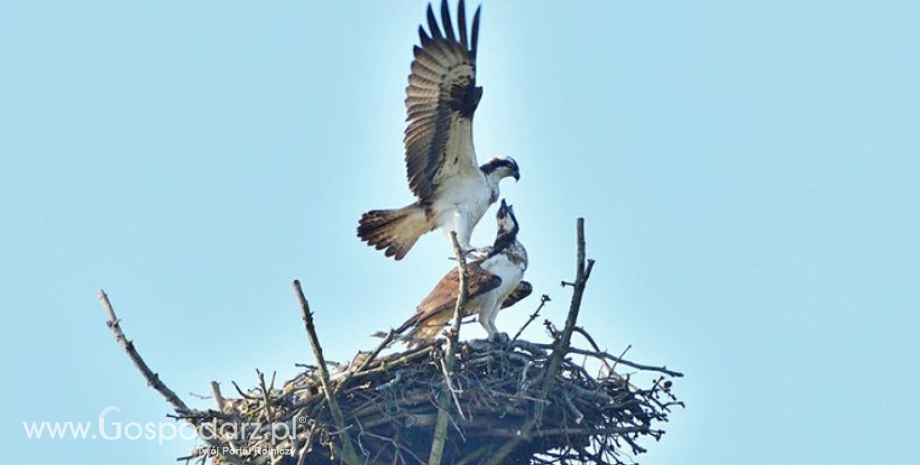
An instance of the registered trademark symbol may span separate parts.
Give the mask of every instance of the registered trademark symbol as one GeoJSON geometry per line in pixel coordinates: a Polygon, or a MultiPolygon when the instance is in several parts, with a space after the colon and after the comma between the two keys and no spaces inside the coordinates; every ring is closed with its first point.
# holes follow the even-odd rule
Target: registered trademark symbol
{"type": "Polygon", "coordinates": [[[304,416],[302,416],[298,418],[298,422],[301,424],[305,424],[307,422],[307,418],[304,416]]]}

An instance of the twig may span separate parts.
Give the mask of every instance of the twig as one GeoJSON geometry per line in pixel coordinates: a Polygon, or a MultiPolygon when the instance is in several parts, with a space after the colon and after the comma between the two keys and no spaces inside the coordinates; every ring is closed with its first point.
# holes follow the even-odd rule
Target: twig
{"type": "MultiPolygon", "coordinates": [[[[621,353],[619,357],[618,356],[618,360],[614,361],[614,365],[608,370],[611,374],[616,368],[618,361],[623,359],[628,351],[631,349],[632,345],[630,343],[621,353]]],[[[601,352],[599,348],[595,345],[595,349],[597,352],[601,352]]],[[[586,336],[590,338],[590,336],[587,336],[587,332],[583,332],[586,336]]],[[[603,363],[606,365],[606,362],[603,363]]]]}
{"type": "Polygon", "coordinates": [[[565,394],[561,397],[566,405],[575,416],[575,424],[581,424],[585,417],[585,416],[574,404],[571,398],[568,394],[565,394]]]}
{"type": "Polygon", "coordinates": [[[454,310],[452,326],[447,339],[447,351],[445,363],[446,373],[445,383],[439,394],[439,407],[428,465],[440,465],[443,457],[443,451],[447,436],[447,431],[450,418],[449,408],[450,399],[453,394],[451,387],[451,378],[454,374],[454,370],[461,319],[469,297],[468,278],[467,266],[462,249],[457,238],[456,232],[452,231],[451,238],[454,251],[458,263],[459,273],[459,289],[458,298],[454,310]]]}
{"type": "Polygon", "coordinates": [[[248,394],[244,393],[237,383],[235,381],[231,381],[232,384],[239,395],[244,398],[248,400],[254,400],[257,398],[248,394]]]}
{"type": "Polygon", "coordinates": [[[187,465],[192,460],[200,457],[204,454],[200,448],[195,448],[190,455],[179,457],[175,460],[178,462],[185,461],[187,465]]]}
{"type": "Polygon", "coordinates": [[[299,280],[293,280],[293,286],[300,305],[305,326],[312,349],[317,360],[317,365],[324,394],[326,398],[336,427],[341,433],[341,440],[343,447],[343,459],[350,465],[362,465],[363,461],[359,457],[350,438],[344,418],[331,388],[327,366],[315,329],[312,313],[309,308],[309,304],[305,297],[299,280]]]}
{"type": "MultiPolygon", "coordinates": [[[[593,338],[581,327],[573,327],[573,332],[577,332],[583,336],[588,342],[596,352],[601,352],[601,350],[593,338]]],[[[600,360],[605,367],[609,376],[614,373],[615,365],[611,366],[603,357],[600,360]]],[[[630,349],[628,346],[626,350],[630,349]]]]}
{"type": "Polygon", "coordinates": [[[265,405],[264,406],[266,418],[265,418],[267,422],[273,422],[274,418],[272,414],[271,402],[270,393],[270,389],[266,386],[264,374],[260,370],[256,369],[257,376],[259,380],[259,383],[265,405]]]}
{"type": "Polygon", "coordinates": [[[210,386],[213,397],[218,407],[218,411],[223,411],[225,403],[225,399],[222,395],[219,384],[215,381],[211,381],[210,386]]]}
{"type": "Polygon", "coordinates": [[[106,293],[102,290],[99,290],[99,297],[108,316],[107,325],[114,335],[117,343],[124,349],[135,366],[141,373],[147,381],[149,385],[162,395],[173,407],[178,414],[189,415],[192,411],[177,395],[160,380],[158,375],[152,371],[137,351],[134,346],[133,342],[127,339],[120,326],[120,321],[117,317],[106,293]]]}
{"type": "Polygon", "coordinates": [[[540,304],[534,313],[530,315],[529,319],[525,323],[517,332],[511,341],[516,341],[518,338],[526,328],[528,326],[537,318],[540,312],[544,306],[547,302],[551,301],[550,297],[546,294],[542,294],[540,304]]]}
{"type": "MultiPolygon", "coordinates": [[[[632,433],[640,433],[653,431],[649,427],[643,426],[616,427],[598,428],[560,428],[542,429],[529,435],[531,437],[538,438],[565,435],[576,436],[574,435],[591,436],[612,434],[621,435],[632,433]]],[[[518,432],[502,429],[489,431],[490,435],[498,437],[518,437],[518,432]]]]}
{"type": "Polygon", "coordinates": [[[486,454],[494,446],[488,445],[484,445],[461,459],[454,465],[467,465],[471,463],[475,460],[486,454]]]}
{"type": "Polygon", "coordinates": [[[591,352],[586,350],[575,348],[570,348],[569,352],[574,354],[585,355],[600,357],[613,361],[616,363],[626,365],[638,369],[648,371],[654,371],[666,374],[673,377],[684,377],[683,373],[671,370],[664,366],[661,367],[646,365],[630,361],[610,354],[606,352],[591,352]]]}
{"type": "Polygon", "coordinates": [[[192,397],[201,400],[207,400],[212,399],[212,396],[205,395],[194,393],[196,392],[189,391],[188,394],[192,397]]]}
{"type": "Polygon", "coordinates": [[[384,339],[360,364],[357,368],[350,372],[350,374],[337,385],[334,390],[334,394],[337,394],[356,374],[360,373],[372,363],[383,349],[387,347],[393,340],[395,336],[395,332],[392,328],[387,334],[384,339]]]}

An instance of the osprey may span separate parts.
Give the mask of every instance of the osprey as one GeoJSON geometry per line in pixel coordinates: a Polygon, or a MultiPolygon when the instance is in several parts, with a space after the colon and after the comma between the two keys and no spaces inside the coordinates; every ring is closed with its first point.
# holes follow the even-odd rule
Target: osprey
{"type": "Polygon", "coordinates": [[[406,100],[408,123],[404,137],[407,180],[418,201],[399,209],[369,211],[361,216],[357,231],[359,238],[397,260],[403,259],[421,235],[441,227],[449,237],[454,230],[463,249],[469,250],[471,232],[493,202],[499,198],[499,181],[506,177],[520,178],[518,165],[511,157],[496,157],[479,167],[472,141],[472,119],[482,94],[482,88],[476,85],[475,72],[480,10],[476,9],[469,37],[467,33],[464,0],[459,0],[457,37],[452,24],[447,0],[443,0],[441,10],[442,31],[429,4],[426,17],[431,35],[419,26],[420,46],[415,46],[406,100]]]}
{"type": "MultiPolygon", "coordinates": [[[[498,223],[498,233],[493,245],[480,251],[479,257],[467,264],[469,296],[463,317],[478,314],[478,319],[491,340],[506,338],[496,328],[494,322],[499,310],[510,306],[532,293],[532,285],[522,279],[528,263],[526,250],[516,237],[519,229],[512,207],[503,201],[497,215],[498,223]]],[[[455,268],[444,276],[431,292],[419,305],[415,314],[395,331],[401,333],[413,326],[408,339],[435,339],[452,317],[459,294],[459,269],[455,268]]]]}

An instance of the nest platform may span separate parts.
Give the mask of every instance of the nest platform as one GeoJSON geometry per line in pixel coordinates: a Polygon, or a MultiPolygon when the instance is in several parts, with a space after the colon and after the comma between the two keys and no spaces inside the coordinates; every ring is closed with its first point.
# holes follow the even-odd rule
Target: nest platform
{"type": "MultiPolygon", "coordinates": [[[[450,383],[450,420],[442,464],[485,464],[511,440],[519,443],[496,463],[506,464],[581,463],[616,464],[631,463],[635,455],[644,452],[641,441],[660,438],[671,407],[680,404],[671,392],[671,377],[681,375],[666,369],[639,365],[597,350],[569,347],[556,376],[546,379],[554,346],[517,340],[504,343],[473,341],[459,344],[450,383]],[[597,373],[589,373],[587,366],[598,366],[597,373]],[[646,386],[635,384],[644,378],[646,386]]],[[[438,399],[447,380],[445,340],[438,340],[410,350],[372,359],[372,353],[360,353],[348,365],[331,367],[331,388],[359,457],[367,464],[427,464],[440,407],[438,399]]],[[[344,432],[336,428],[317,367],[311,367],[277,389],[261,380],[260,387],[243,392],[236,398],[221,399],[220,411],[199,412],[194,421],[212,440],[193,455],[214,464],[236,463],[259,464],[331,464],[344,463],[335,446],[344,432]],[[250,425],[250,430],[239,431],[238,425],[250,425]]]]}

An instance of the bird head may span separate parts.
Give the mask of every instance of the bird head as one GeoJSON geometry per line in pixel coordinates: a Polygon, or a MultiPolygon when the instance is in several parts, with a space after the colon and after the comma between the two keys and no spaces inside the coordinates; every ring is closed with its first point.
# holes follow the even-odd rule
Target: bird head
{"type": "Polygon", "coordinates": [[[519,230],[519,226],[513,211],[513,207],[507,204],[503,198],[500,207],[496,216],[498,227],[497,238],[508,237],[514,238],[519,230]]]}
{"type": "Polygon", "coordinates": [[[520,173],[519,166],[513,158],[504,156],[499,156],[492,159],[480,167],[484,174],[494,177],[499,180],[508,177],[513,177],[518,182],[520,178],[520,173]]]}

